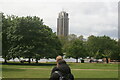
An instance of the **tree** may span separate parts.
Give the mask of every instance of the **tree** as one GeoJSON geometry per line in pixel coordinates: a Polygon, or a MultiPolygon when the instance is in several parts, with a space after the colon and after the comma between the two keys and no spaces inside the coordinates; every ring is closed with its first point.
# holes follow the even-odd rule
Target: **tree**
{"type": "Polygon", "coordinates": [[[84,40],[83,35],[80,35],[78,38],[78,39],[83,40],[84,40]]]}
{"type": "Polygon", "coordinates": [[[14,16],[9,16],[3,20],[3,44],[4,51],[3,55],[2,55],[5,60],[7,60],[7,58],[13,58],[13,59],[17,57],[18,58],[22,57],[25,58],[29,58],[29,63],[31,62],[31,58],[35,58],[36,59],[36,63],[38,63],[38,60],[41,58],[46,57],[44,58],[54,57],[60,54],[62,54],[61,49],[61,44],[57,36],[52,31],[52,29],[47,26],[43,24],[43,20],[38,17],[34,16],[35,17],[26,16],[28,17],[20,17],[16,16],[12,15],[14,16]],[[55,56],[50,56],[53,55],[55,56]]]}
{"type": "Polygon", "coordinates": [[[68,36],[58,36],[59,39],[62,47],[62,52],[65,53],[66,52],[66,48],[69,42],[68,40],[68,36]]]}
{"type": "Polygon", "coordinates": [[[12,24],[12,22],[10,17],[8,15],[6,19],[4,15],[2,15],[2,58],[6,59],[4,60],[6,61],[3,63],[7,63],[7,60],[11,59],[10,54],[9,56],[9,51],[11,44],[10,46],[10,42],[7,37],[8,35],[8,31],[10,26],[12,26],[11,22],[12,24]]]}
{"type": "Polygon", "coordinates": [[[48,44],[46,48],[46,52],[47,52],[45,55],[46,58],[57,58],[55,57],[59,55],[63,56],[62,49],[62,45],[59,39],[56,35],[55,33],[51,33],[49,40],[48,41],[47,40],[48,44]]]}
{"type": "Polygon", "coordinates": [[[29,58],[29,62],[30,64],[30,59],[33,55],[33,52],[32,51],[34,47],[32,43],[33,38],[34,40],[33,35],[30,34],[33,33],[29,31],[36,29],[35,28],[32,24],[33,22],[31,17],[25,17],[27,18],[23,17],[14,16],[14,15],[12,16],[8,16],[11,18],[11,24],[12,24],[8,29],[7,34],[8,32],[7,37],[7,39],[10,43],[11,46],[10,47],[8,50],[10,50],[7,52],[9,52],[11,57],[14,58],[18,57],[18,58],[22,57],[27,58],[29,58]]]}
{"type": "Polygon", "coordinates": [[[62,55],[62,46],[58,38],[55,33],[53,33],[51,29],[47,26],[44,25],[44,28],[40,29],[40,32],[39,30],[41,37],[39,37],[39,41],[37,41],[36,48],[35,52],[36,51],[37,51],[36,54],[38,58],[38,55],[42,57],[44,57],[48,59],[49,58],[54,58],[59,55],[62,55]]]}
{"type": "MultiPolygon", "coordinates": [[[[71,34],[67,36],[58,36],[62,45],[62,51],[64,54],[65,56],[67,52],[67,49],[74,40],[77,39],[77,35],[73,34],[71,34]]],[[[67,57],[66,55],[65,57],[67,57]]]]}
{"type": "Polygon", "coordinates": [[[77,39],[77,35],[73,34],[69,34],[71,35],[68,35],[68,39],[69,41],[73,41],[73,40],[77,39]]]}
{"type": "Polygon", "coordinates": [[[87,49],[89,53],[88,52],[89,56],[89,57],[93,57],[94,56],[97,51],[98,53],[99,48],[98,50],[97,43],[97,38],[93,35],[92,35],[88,37],[87,44],[87,49]]]}
{"type": "Polygon", "coordinates": [[[67,50],[66,56],[68,57],[72,57],[76,59],[76,63],[78,63],[78,59],[81,57],[84,58],[88,55],[86,55],[86,50],[84,42],[81,40],[77,39],[73,41],[74,42],[70,44],[67,50]]]}
{"type": "Polygon", "coordinates": [[[94,36],[90,36],[88,39],[87,43],[89,51],[90,51],[89,56],[91,56],[97,58],[106,58],[107,59],[111,57],[111,54],[113,54],[116,42],[116,41],[107,36],[96,36],[98,37],[94,36]]]}
{"type": "Polygon", "coordinates": [[[113,48],[114,48],[113,53],[112,53],[110,58],[114,60],[119,60],[120,58],[120,40],[116,41],[116,43],[113,48]]]}
{"type": "Polygon", "coordinates": [[[0,56],[2,56],[2,19],[3,13],[0,13],[0,56]]]}

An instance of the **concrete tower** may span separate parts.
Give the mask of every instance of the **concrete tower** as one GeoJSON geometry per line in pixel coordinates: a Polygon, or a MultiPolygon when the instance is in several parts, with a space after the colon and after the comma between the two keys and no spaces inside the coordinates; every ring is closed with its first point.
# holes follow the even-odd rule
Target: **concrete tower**
{"type": "Polygon", "coordinates": [[[60,36],[68,36],[69,32],[69,22],[68,13],[64,12],[66,11],[61,11],[58,16],[57,21],[57,35],[60,36]]]}

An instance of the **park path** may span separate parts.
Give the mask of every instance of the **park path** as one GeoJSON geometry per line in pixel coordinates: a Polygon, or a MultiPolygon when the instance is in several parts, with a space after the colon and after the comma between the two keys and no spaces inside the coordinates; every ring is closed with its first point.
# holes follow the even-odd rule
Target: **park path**
{"type": "MultiPolygon", "coordinates": [[[[84,70],[95,71],[93,70],[98,71],[117,71],[119,70],[107,69],[70,69],[73,70],[84,70]]],[[[44,68],[16,68],[19,69],[31,69],[44,70],[50,70],[52,69],[44,68]]]]}

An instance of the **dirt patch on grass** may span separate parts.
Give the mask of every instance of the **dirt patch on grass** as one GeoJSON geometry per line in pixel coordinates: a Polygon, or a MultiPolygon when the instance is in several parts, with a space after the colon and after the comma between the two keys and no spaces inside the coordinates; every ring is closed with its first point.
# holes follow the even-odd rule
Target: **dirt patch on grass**
{"type": "Polygon", "coordinates": [[[118,71],[118,70],[106,69],[71,69],[74,70],[86,70],[89,71],[87,70],[92,71],[118,71]]]}
{"type": "Polygon", "coordinates": [[[43,68],[16,68],[19,69],[36,69],[39,70],[37,69],[44,70],[49,70],[51,69],[43,68]]]}
{"type": "MultiPolygon", "coordinates": [[[[96,71],[118,71],[118,70],[106,69],[70,69],[73,70],[83,70],[96,71]]],[[[52,69],[44,68],[16,68],[19,69],[34,69],[39,70],[37,69],[42,70],[50,70],[52,69]]]]}

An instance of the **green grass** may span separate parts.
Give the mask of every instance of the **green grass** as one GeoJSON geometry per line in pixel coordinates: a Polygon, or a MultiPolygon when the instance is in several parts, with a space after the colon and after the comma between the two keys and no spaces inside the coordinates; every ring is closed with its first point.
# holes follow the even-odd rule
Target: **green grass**
{"type": "Polygon", "coordinates": [[[118,64],[109,64],[95,63],[90,64],[92,63],[78,63],[80,64],[76,63],[70,63],[72,64],[68,64],[72,67],[70,68],[80,69],[78,68],[83,69],[118,69],[118,64]]]}
{"type": "MultiPolygon", "coordinates": [[[[28,64],[20,65],[17,63],[16,64],[12,65],[14,64],[6,64],[2,65],[2,74],[4,78],[49,78],[50,76],[51,69],[55,66],[55,63],[40,63],[36,65],[37,64],[26,65],[28,64]]],[[[118,76],[118,64],[109,64],[93,63],[68,63],[72,70],[72,72],[76,79],[77,78],[117,78],[118,76]],[[92,70],[85,70],[87,69],[94,69],[92,70]]]]}
{"type": "Polygon", "coordinates": [[[76,79],[77,78],[118,78],[118,75],[116,71],[73,71],[73,73],[76,79]]]}

